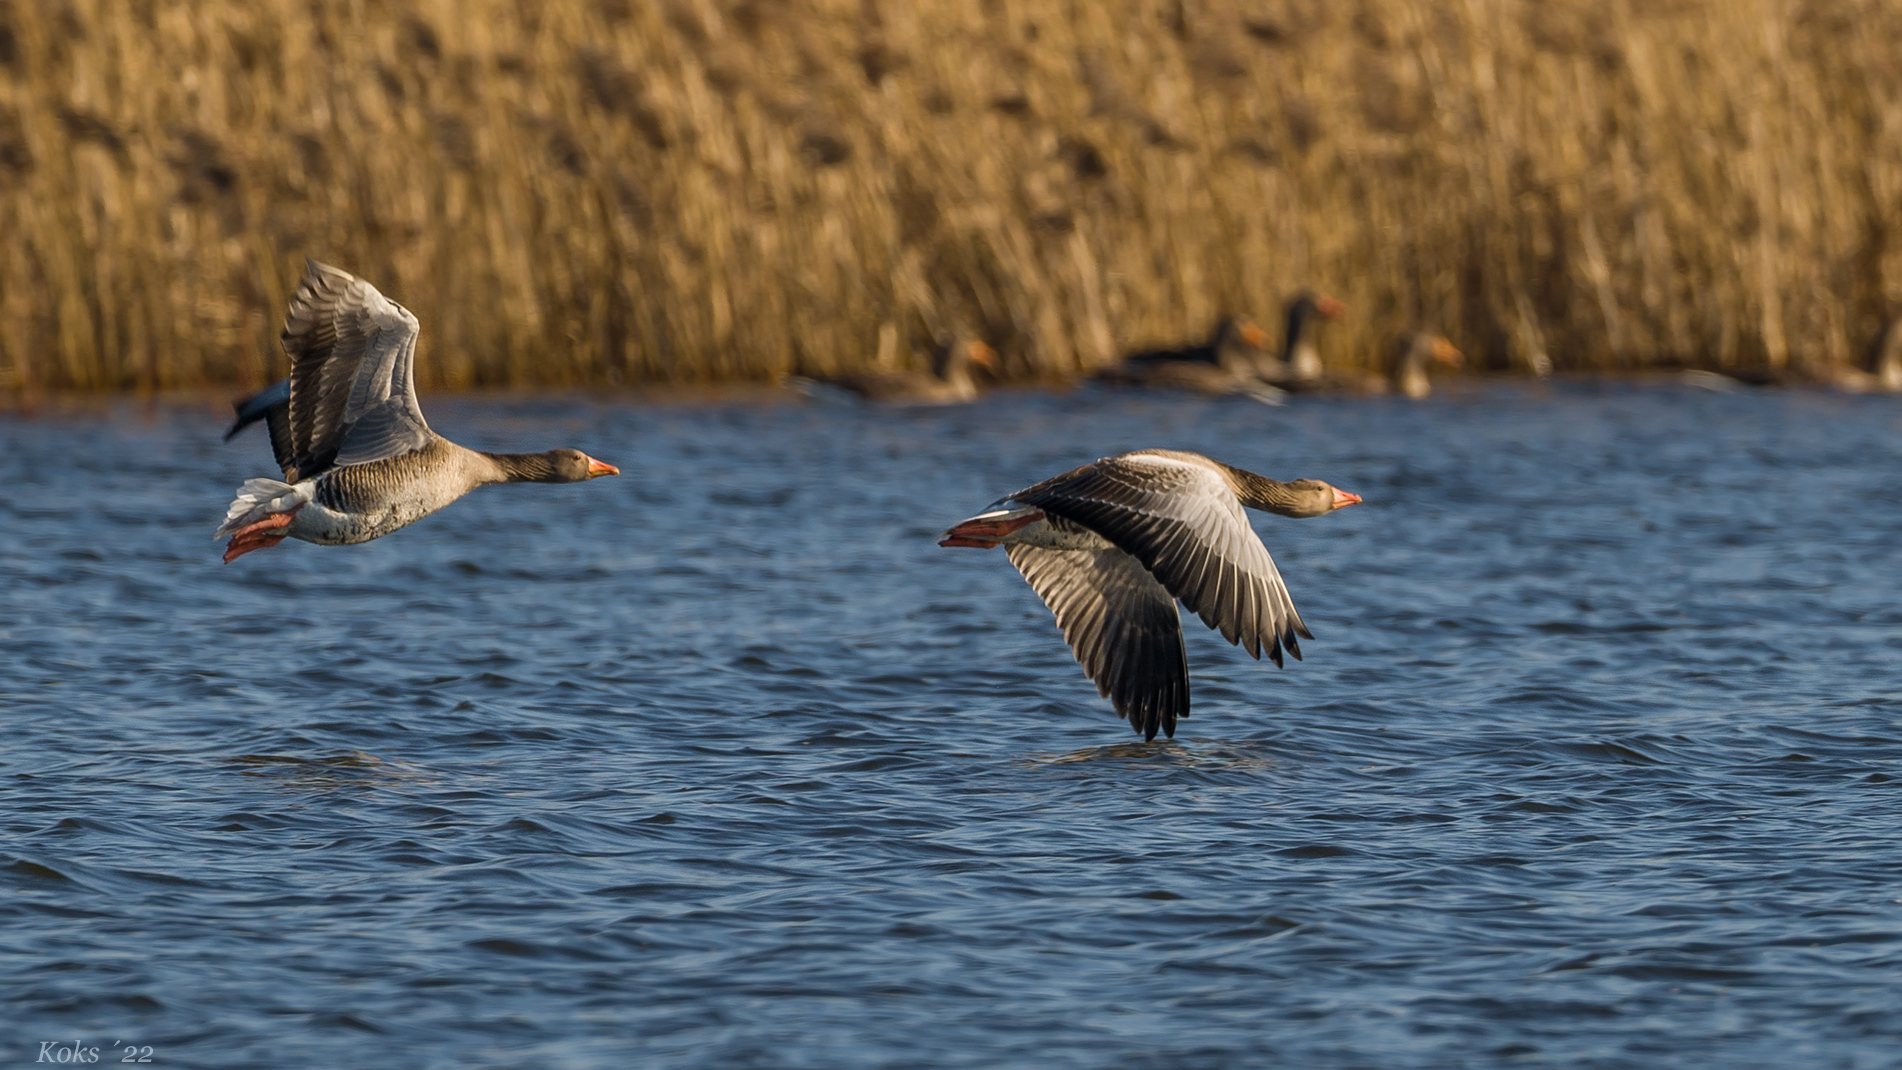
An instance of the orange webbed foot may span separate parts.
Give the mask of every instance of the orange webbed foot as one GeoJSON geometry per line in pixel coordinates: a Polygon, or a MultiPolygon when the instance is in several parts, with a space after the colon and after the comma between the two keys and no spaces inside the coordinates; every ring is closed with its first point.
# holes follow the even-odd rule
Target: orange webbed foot
{"type": "Polygon", "coordinates": [[[296,510],[285,513],[273,514],[235,531],[225,549],[223,561],[228,563],[251,551],[273,547],[287,537],[283,530],[288,528],[295,519],[296,510]]]}

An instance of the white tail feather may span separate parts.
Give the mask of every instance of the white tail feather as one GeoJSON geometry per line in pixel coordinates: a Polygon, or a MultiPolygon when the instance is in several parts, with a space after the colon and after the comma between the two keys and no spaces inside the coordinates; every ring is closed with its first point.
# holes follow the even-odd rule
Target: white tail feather
{"type": "Polygon", "coordinates": [[[214,538],[223,538],[244,527],[271,515],[292,512],[312,500],[315,488],[315,481],[307,481],[294,485],[266,478],[255,478],[246,481],[238,490],[237,495],[229,506],[225,519],[215,533],[214,538]]]}

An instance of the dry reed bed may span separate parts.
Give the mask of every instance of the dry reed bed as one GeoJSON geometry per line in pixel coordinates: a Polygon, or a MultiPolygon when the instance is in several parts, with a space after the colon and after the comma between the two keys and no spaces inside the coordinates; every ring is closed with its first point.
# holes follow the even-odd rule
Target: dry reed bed
{"type": "Polygon", "coordinates": [[[1331,364],[1368,365],[1397,330],[1433,323],[1493,368],[1814,363],[1848,359],[1902,301],[1902,63],[1902,7],[1893,0],[1139,0],[414,0],[409,5],[325,0],[0,0],[0,388],[151,388],[262,381],[282,367],[274,342],[283,301],[307,252],[357,271],[417,312],[426,327],[419,375],[430,385],[715,381],[915,362],[932,336],[969,329],[994,342],[1019,377],[1059,377],[1103,363],[1131,344],[1199,336],[1224,309],[1270,317],[1286,293],[1313,284],[1346,299],[1353,313],[1323,343],[1331,364]]]}

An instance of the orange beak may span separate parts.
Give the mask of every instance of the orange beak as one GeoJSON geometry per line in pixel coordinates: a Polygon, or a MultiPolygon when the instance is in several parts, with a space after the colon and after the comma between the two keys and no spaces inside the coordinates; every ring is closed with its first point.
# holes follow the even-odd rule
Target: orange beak
{"type": "Polygon", "coordinates": [[[998,356],[995,350],[987,344],[980,340],[972,340],[967,347],[967,355],[972,362],[994,370],[998,368],[998,356]]]}
{"type": "Polygon", "coordinates": [[[1339,488],[1332,488],[1334,496],[1333,508],[1337,509],[1361,503],[1363,499],[1357,494],[1340,490],[1339,488]]]}
{"type": "Polygon", "coordinates": [[[1315,302],[1317,310],[1322,317],[1330,319],[1337,319],[1345,315],[1347,308],[1344,303],[1326,294],[1322,294],[1317,297],[1315,302]]]}
{"type": "Polygon", "coordinates": [[[587,475],[590,479],[602,476],[619,475],[620,471],[617,467],[589,457],[588,462],[587,475]]]}
{"type": "Polygon", "coordinates": [[[1436,337],[1433,342],[1433,348],[1432,357],[1437,361],[1456,367],[1463,366],[1464,356],[1450,341],[1443,337],[1436,337]]]}
{"type": "Polygon", "coordinates": [[[1244,320],[1239,324],[1238,332],[1243,341],[1250,346],[1263,350],[1268,345],[1269,339],[1267,332],[1252,321],[1244,320]]]}

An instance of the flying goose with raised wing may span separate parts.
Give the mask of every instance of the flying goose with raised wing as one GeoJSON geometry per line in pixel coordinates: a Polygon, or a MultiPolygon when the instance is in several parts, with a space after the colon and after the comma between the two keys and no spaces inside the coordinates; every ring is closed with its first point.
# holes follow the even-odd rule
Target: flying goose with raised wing
{"type": "Polygon", "coordinates": [[[1282,650],[1300,659],[1298,637],[1311,639],[1268,552],[1247,521],[1243,506],[1297,518],[1320,516],[1362,500],[1317,479],[1280,482],[1185,451],[1144,450],[1098,460],[1005,497],[987,511],[955,525],[941,537],[940,546],[1003,547],[1013,564],[1051,610],[1078,662],[1117,711],[1147,741],[1160,732],[1172,737],[1177,720],[1190,714],[1189,685],[1177,599],[1231,642],[1282,665],[1282,650]]]}
{"type": "Polygon", "coordinates": [[[292,366],[289,378],[237,404],[238,420],[227,439],[252,422],[265,421],[283,480],[255,478],[242,485],[215,537],[230,537],[225,562],[290,537],[324,545],[357,544],[391,533],[446,506],[478,486],[512,482],[567,483],[618,474],[618,469],[570,448],[529,454],[496,454],[466,449],[432,432],[420,411],[414,388],[413,363],[419,323],[411,313],[350,273],[311,260],[292,298],[281,342],[292,366]]]}

